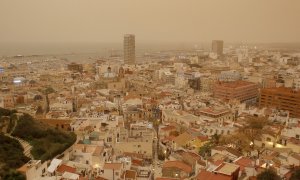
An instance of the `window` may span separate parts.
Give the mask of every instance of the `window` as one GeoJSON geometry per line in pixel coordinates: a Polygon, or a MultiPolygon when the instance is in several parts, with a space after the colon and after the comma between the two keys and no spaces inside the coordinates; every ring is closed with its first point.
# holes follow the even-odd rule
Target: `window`
{"type": "Polygon", "coordinates": [[[119,176],[119,172],[115,172],[115,175],[118,176],[119,176]]]}
{"type": "Polygon", "coordinates": [[[297,133],[296,138],[299,139],[299,135],[297,133]]]}

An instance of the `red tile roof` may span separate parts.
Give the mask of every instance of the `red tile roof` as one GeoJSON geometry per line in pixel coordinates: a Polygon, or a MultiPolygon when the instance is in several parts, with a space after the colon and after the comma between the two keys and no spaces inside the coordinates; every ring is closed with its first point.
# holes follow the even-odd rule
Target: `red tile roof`
{"type": "Polygon", "coordinates": [[[231,176],[227,176],[222,174],[213,173],[205,170],[203,170],[197,175],[196,179],[197,177],[197,180],[231,180],[232,178],[231,176]]]}
{"type": "Polygon", "coordinates": [[[174,126],[167,126],[160,129],[163,131],[165,131],[176,130],[176,127],[174,126]]]}
{"type": "Polygon", "coordinates": [[[209,138],[206,136],[197,136],[198,139],[202,141],[208,141],[209,138]]]}
{"type": "Polygon", "coordinates": [[[242,157],[240,158],[234,162],[236,164],[240,166],[241,170],[242,171],[243,171],[245,167],[252,167],[253,166],[252,163],[253,161],[250,159],[246,157],[242,157]]]}
{"type": "Polygon", "coordinates": [[[105,163],[103,169],[121,169],[122,167],[122,163],[105,163]]]}
{"type": "Polygon", "coordinates": [[[170,135],[172,136],[168,136],[161,140],[162,141],[167,142],[168,141],[172,141],[177,137],[170,135]]]}
{"type": "Polygon", "coordinates": [[[177,168],[182,170],[183,171],[188,172],[186,173],[191,173],[192,171],[192,167],[180,161],[167,161],[163,164],[163,168],[177,168]]]}
{"type": "Polygon", "coordinates": [[[220,86],[228,88],[239,88],[252,85],[256,85],[256,84],[251,82],[239,80],[240,81],[226,82],[218,82],[214,85],[219,86],[220,86]]]}
{"type": "Polygon", "coordinates": [[[143,154],[134,153],[128,152],[124,152],[123,154],[124,156],[128,156],[132,158],[136,158],[143,159],[143,154]]]}
{"type": "MultiPolygon", "coordinates": [[[[88,180],[88,178],[87,177],[83,177],[81,176],[80,175],[79,180],[88,180]]],[[[97,180],[97,179],[96,178],[96,180],[97,180]]]]}
{"type": "Polygon", "coordinates": [[[126,178],[131,179],[136,179],[137,173],[136,171],[132,170],[126,170],[125,174],[123,175],[125,176],[124,179],[128,179],[126,178]]]}
{"type": "Polygon", "coordinates": [[[217,166],[221,165],[224,161],[225,160],[218,160],[212,163],[217,166]]]}
{"type": "Polygon", "coordinates": [[[143,164],[143,160],[133,159],[132,161],[132,165],[137,166],[142,166],[143,164]]]}
{"type": "Polygon", "coordinates": [[[95,178],[95,180],[108,180],[108,179],[100,177],[96,177],[98,178],[95,178]]]}
{"type": "Polygon", "coordinates": [[[64,174],[62,173],[66,172],[75,173],[76,172],[76,168],[74,168],[63,164],[57,168],[57,172],[64,174]]]}

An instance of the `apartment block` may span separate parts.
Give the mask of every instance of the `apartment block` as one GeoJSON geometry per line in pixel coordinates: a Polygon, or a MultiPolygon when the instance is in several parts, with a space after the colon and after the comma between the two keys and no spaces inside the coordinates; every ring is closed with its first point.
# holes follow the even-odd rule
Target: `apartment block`
{"type": "Polygon", "coordinates": [[[282,110],[288,110],[290,114],[290,117],[300,117],[300,91],[298,90],[294,90],[291,88],[280,87],[278,88],[269,88],[263,89],[261,90],[261,94],[259,102],[260,107],[271,107],[276,108],[282,110]]]}
{"type": "Polygon", "coordinates": [[[254,83],[245,81],[235,81],[233,82],[219,82],[215,83],[213,91],[214,97],[217,98],[222,99],[226,101],[233,100],[237,100],[240,102],[251,103],[255,103],[258,97],[258,85],[254,83]]]}

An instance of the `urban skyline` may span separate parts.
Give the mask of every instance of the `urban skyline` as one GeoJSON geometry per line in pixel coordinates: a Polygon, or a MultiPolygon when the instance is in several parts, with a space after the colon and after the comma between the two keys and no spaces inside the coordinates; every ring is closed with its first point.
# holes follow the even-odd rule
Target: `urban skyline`
{"type": "Polygon", "coordinates": [[[300,1],[264,0],[192,0],[188,1],[174,0],[154,0],[150,1],[132,0],[108,1],[84,0],[1,0],[0,6],[0,180],[300,180],[300,1]]]}
{"type": "Polygon", "coordinates": [[[136,53],[135,52],[135,35],[131,34],[127,34],[125,35],[124,36],[123,49],[124,59],[124,63],[127,64],[135,64],[136,53]]]}

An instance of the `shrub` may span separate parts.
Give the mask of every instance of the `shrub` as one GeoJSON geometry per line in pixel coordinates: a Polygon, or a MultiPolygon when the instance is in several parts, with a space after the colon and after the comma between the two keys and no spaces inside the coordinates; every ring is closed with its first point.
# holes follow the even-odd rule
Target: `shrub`
{"type": "Polygon", "coordinates": [[[76,135],[73,133],[69,133],[50,127],[35,120],[29,114],[25,114],[19,118],[18,124],[15,129],[13,135],[21,138],[29,142],[33,147],[31,152],[35,159],[39,159],[43,161],[48,160],[53,158],[57,155],[65,151],[70,146],[75,143],[76,139],[76,135]]]}
{"type": "MultiPolygon", "coordinates": [[[[0,145],[1,143],[0,150],[0,177],[8,177],[8,175],[7,173],[11,174],[10,170],[18,168],[20,167],[30,160],[30,159],[23,154],[23,149],[20,143],[16,140],[6,136],[4,134],[0,134],[0,145]]],[[[11,177],[14,177],[15,173],[12,173],[13,176],[11,177]]]]}

